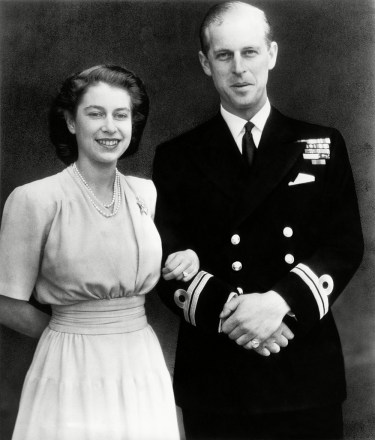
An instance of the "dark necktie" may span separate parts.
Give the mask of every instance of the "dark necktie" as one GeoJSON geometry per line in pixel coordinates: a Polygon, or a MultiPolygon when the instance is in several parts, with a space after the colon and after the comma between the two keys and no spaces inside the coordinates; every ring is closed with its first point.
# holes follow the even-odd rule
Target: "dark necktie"
{"type": "Polygon", "coordinates": [[[252,164],[253,164],[256,152],[256,148],[251,131],[254,126],[254,124],[250,121],[245,124],[245,132],[243,136],[242,143],[242,150],[243,158],[245,162],[250,168],[252,164]]]}

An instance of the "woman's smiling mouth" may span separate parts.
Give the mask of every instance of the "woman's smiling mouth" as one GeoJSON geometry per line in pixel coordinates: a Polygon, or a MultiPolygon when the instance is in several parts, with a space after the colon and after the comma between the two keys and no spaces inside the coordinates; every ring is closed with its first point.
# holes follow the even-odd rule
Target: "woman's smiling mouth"
{"type": "Polygon", "coordinates": [[[111,149],[116,148],[120,141],[119,139],[96,139],[96,143],[97,141],[101,146],[111,149]]]}

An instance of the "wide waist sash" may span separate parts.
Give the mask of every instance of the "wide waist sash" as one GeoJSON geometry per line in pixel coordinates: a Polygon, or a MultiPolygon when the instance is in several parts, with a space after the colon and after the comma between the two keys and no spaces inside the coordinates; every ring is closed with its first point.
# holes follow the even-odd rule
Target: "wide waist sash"
{"type": "Polygon", "coordinates": [[[148,325],[144,306],[145,300],[144,295],[139,296],[100,300],[82,301],[72,305],[52,305],[52,317],[49,323],[49,328],[58,332],[82,334],[109,334],[133,332],[144,328],[148,325]]]}

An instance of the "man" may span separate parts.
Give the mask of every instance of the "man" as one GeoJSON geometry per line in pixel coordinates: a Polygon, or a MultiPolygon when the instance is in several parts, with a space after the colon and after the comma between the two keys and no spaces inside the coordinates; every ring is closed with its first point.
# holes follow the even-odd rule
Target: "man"
{"type": "Polygon", "coordinates": [[[220,112],[211,120],[159,147],[155,157],[154,180],[158,190],[156,221],[162,237],[165,257],[173,255],[166,263],[158,290],[164,301],[182,317],[176,356],[174,382],[177,404],[182,408],[187,439],[209,438],[342,439],[341,404],[345,397],[345,381],[342,351],[331,308],[360,264],[363,251],[363,242],[353,178],[343,138],[337,130],[287,118],[270,105],[267,95],[268,73],[276,64],[278,46],[272,39],[269,25],[263,11],[242,2],[226,2],[211,8],[202,22],[200,61],[205,74],[211,77],[221,100],[220,112]],[[190,257],[191,265],[187,268],[186,259],[190,257]]]}

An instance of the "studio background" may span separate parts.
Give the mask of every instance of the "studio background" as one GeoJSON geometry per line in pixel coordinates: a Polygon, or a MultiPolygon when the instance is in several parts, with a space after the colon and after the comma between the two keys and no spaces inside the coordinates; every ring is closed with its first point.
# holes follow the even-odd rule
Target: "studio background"
{"type": "MultiPolygon", "coordinates": [[[[213,1],[63,1],[8,1],[0,0],[0,67],[1,107],[0,194],[1,210],[8,195],[15,187],[63,170],[63,164],[56,158],[48,138],[47,115],[50,102],[61,82],[70,74],[90,66],[108,62],[125,65],[144,79],[151,101],[151,112],[139,153],[121,164],[121,171],[150,177],[155,146],[209,118],[218,110],[218,98],[210,80],[201,71],[197,55],[199,49],[198,30],[201,19],[213,1]]],[[[268,12],[279,46],[279,55],[275,70],[271,72],[268,91],[272,104],[289,116],[338,128],[346,139],[356,183],[366,247],[363,263],[350,284],[333,307],[344,348],[349,396],[344,407],[346,440],[375,438],[375,313],[374,288],[375,236],[374,219],[375,203],[374,192],[375,178],[374,167],[375,123],[374,77],[375,3],[371,0],[259,0],[252,3],[268,12]]],[[[35,348],[35,341],[0,327],[0,439],[10,439],[23,380],[35,348]]],[[[169,366],[172,373],[178,322],[154,294],[148,296],[149,319],[160,339],[169,366]]]]}

